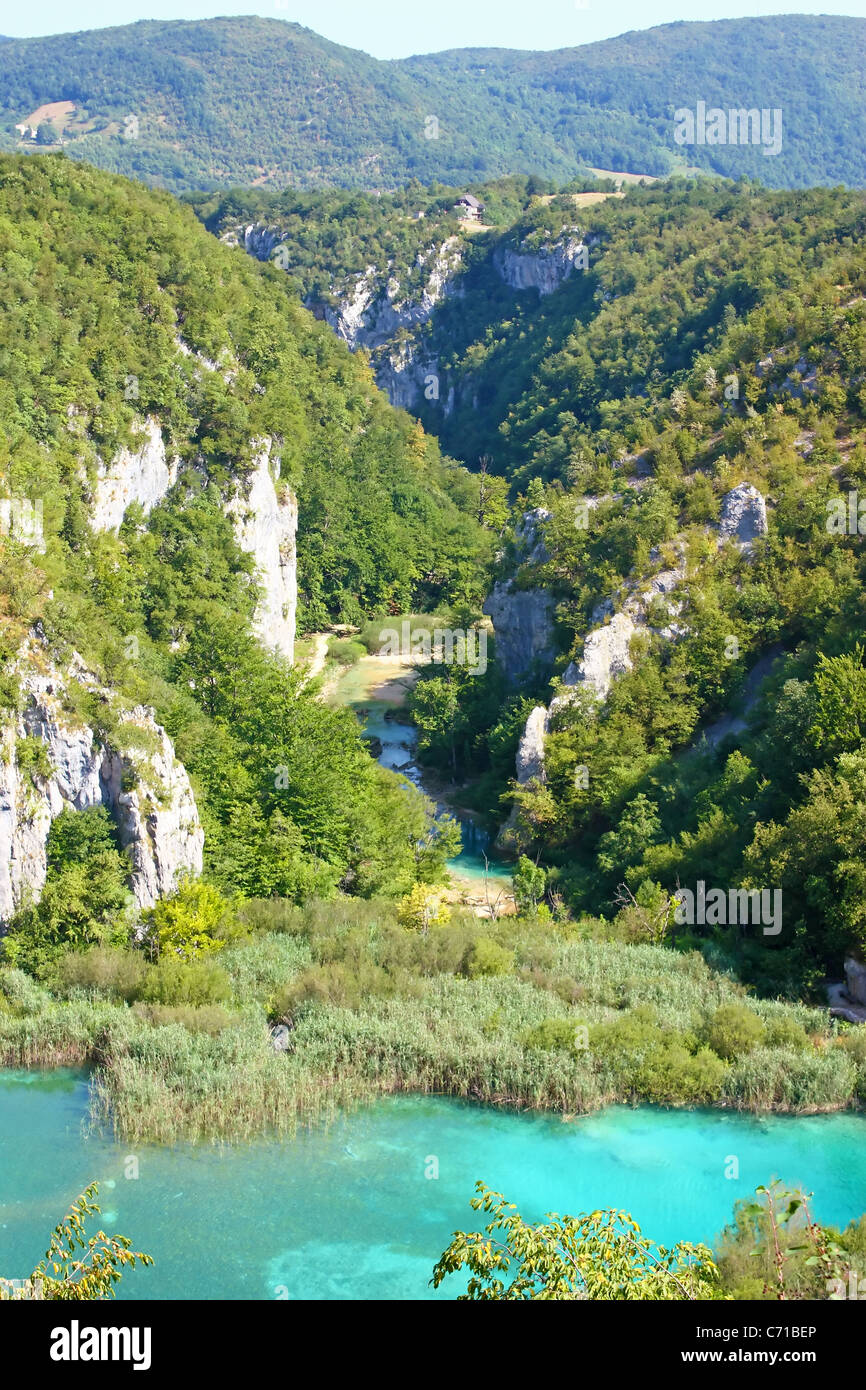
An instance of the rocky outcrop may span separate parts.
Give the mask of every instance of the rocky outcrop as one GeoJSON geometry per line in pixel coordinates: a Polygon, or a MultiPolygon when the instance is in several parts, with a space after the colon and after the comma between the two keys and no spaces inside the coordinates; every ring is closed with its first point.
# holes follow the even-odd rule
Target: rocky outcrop
{"type": "Polygon", "coordinates": [[[278,485],[279,461],[271,459],[271,440],[265,440],[256,454],[251,472],[238,487],[226,506],[226,512],[233,522],[236,541],[240,548],[253,557],[260,596],[254,619],[254,629],[262,642],[285,657],[289,662],[293,662],[297,604],[297,563],[296,540],[298,512],[297,501],[291,490],[278,485]]]}
{"type": "Polygon", "coordinates": [[[462,266],[462,243],[458,236],[450,236],[438,245],[432,245],[417,254],[416,269],[423,277],[419,290],[406,289],[391,271],[391,264],[382,270],[371,264],[348,288],[338,292],[338,307],[324,306],[324,317],[334,330],[352,349],[363,348],[373,351],[390,343],[401,330],[414,329],[426,323],[441,300],[454,290],[454,282],[462,266]]]}
{"type": "Polygon", "coordinates": [[[866,1006],[866,964],[849,957],[845,962],[846,992],[851,1000],[856,1004],[866,1006]]]}
{"type": "Polygon", "coordinates": [[[440,395],[441,383],[438,358],[427,356],[416,357],[416,346],[411,339],[378,358],[376,365],[376,383],[386,394],[392,406],[398,409],[414,410],[424,398],[441,401],[443,411],[447,416],[453,407],[454,392],[452,387],[448,398],[442,399],[440,395]]]}
{"type": "MultiPolygon", "coordinates": [[[[676,543],[676,564],[655,574],[646,586],[629,586],[628,594],[618,612],[612,599],[604,600],[593,613],[594,627],[585,638],[581,658],[570,663],[562,677],[563,691],[552,700],[543,728],[536,709],[530,717],[535,721],[532,731],[526,724],[525,737],[533,749],[532,772],[525,772],[526,761],[518,758],[517,777],[521,783],[539,775],[537,769],[544,757],[544,733],[549,731],[552,718],[572,700],[577,689],[584,689],[599,703],[606,699],[615,680],[633,668],[632,641],[643,631],[673,642],[687,630],[677,620],[683,606],[675,593],[685,579],[685,552],[681,543],[676,543]],[[663,616],[660,622],[657,615],[660,607],[663,616]]],[[[743,483],[725,495],[722,502],[718,531],[719,544],[732,540],[745,552],[750,551],[757,539],[766,534],[768,529],[765,498],[752,484],[743,483]]],[[[657,549],[651,558],[660,558],[657,549]]]]}
{"type": "Polygon", "coordinates": [[[102,739],[71,713],[65,696],[78,684],[110,703],[113,697],[75,655],[63,672],[52,663],[42,642],[32,638],[16,666],[24,707],[18,722],[0,731],[0,922],[6,921],[26,900],[38,900],[47,875],[46,844],[51,822],[66,806],[76,810],[104,804],[117,824],[119,839],[131,860],[130,886],[139,907],[151,907],[159,896],[173,892],[183,874],[201,873],[204,837],[188,775],[175,756],[172,743],[148,706],[122,711],[114,740],[102,739]],[[41,771],[33,771],[23,754],[21,740],[42,745],[41,771]]]}
{"type": "Polygon", "coordinates": [[[516,761],[518,782],[522,785],[534,780],[544,781],[545,777],[544,752],[544,743],[548,722],[548,709],[544,706],[536,706],[529,715],[519,744],[516,761]]]}
{"type": "Polygon", "coordinates": [[[91,511],[91,525],[95,531],[119,531],[129,504],[138,503],[146,515],[164,498],[177,477],[178,459],[167,456],[161,428],[158,420],[149,416],[139,424],[137,431],[143,438],[138,449],[121,449],[108,464],[99,461],[91,511]]]}
{"type": "MultiPolygon", "coordinates": [[[[402,282],[391,261],[384,265],[369,264],[363,272],[331,285],[328,299],[306,298],[306,307],[326,322],[353,351],[363,349],[369,352],[377,383],[396,408],[416,409],[425,396],[430,378],[437,378],[437,396],[438,401],[438,360],[419,334],[445,296],[459,292],[458,281],[463,265],[463,243],[461,237],[453,235],[419,250],[409,286],[402,282]]],[[[242,244],[248,253],[262,261],[272,261],[290,273],[292,263],[281,255],[281,234],[279,228],[258,223],[226,232],[222,239],[232,245],[242,244]]]]}
{"type": "MultiPolygon", "coordinates": [[[[632,669],[630,646],[639,629],[630,614],[624,611],[614,615],[609,623],[591,632],[585,640],[581,662],[570,664],[563,676],[564,685],[572,687],[582,685],[599,701],[606,699],[614,679],[632,669]]],[[[552,702],[551,711],[567,701],[568,696],[562,696],[552,702]]]]}
{"type": "Polygon", "coordinates": [[[768,530],[766,503],[758,489],[747,483],[742,483],[725,496],[722,503],[719,522],[719,536],[721,540],[733,539],[745,550],[750,550],[756,539],[767,534],[768,530]]]}
{"type": "Polygon", "coordinates": [[[673,641],[685,630],[674,621],[683,605],[672,595],[685,578],[685,559],[681,552],[677,566],[656,573],[645,588],[633,588],[620,611],[616,611],[612,600],[606,600],[594,610],[593,619],[598,625],[587,634],[580,659],[570,663],[562,676],[562,691],[551,702],[549,708],[537,707],[531,713],[524,730],[516,761],[517,782],[522,785],[532,780],[544,780],[545,738],[557,713],[571,703],[581,688],[598,704],[606,699],[615,680],[633,668],[632,641],[642,632],[656,634],[673,641]],[[668,620],[661,626],[650,624],[651,608],[656,599],[662,599],[668,620]]]}
{"type": "Polygon", "coordinates": [[[504,281],[512,288],[519,291],[534,289],[543,297],[556,291],[576,268],[586,269],[588,265],[588,247],[580,238],[578,227],[567,228],[557,242],[533,252],[505,247],[498,249],[494,256],[494,266],[504,281]]]}
{"type": "MultiPolygon", "coordinates": [[[[518,588],[514,579],[496,582],[483,607],[483,611],[492,621],[496,639],[496,655],[506,681],[512,687],[522,685],[532,674],[545,673],[552,668],[556,653],[553,631],[554,602],[550,594],[538,587],[518,588]]],[[[515,531],[516,546],[515,563],[517,568],[544,563],[549,558],[544,541],[544,526],[552,514],[544,508],[537,508],[524,514],[515,531]]]]}
{"type": "Polygon", "coordinates": [[[516,589],[513,581],[496,583],[483,608],[484,613],[491,618],[496,636],[496,654],[506,681],[511,687],[519,685],[538,669],[550,668],[555,658],[552,621],[554,606],[552,598],[546,591],[539,589],[516,589]]]}

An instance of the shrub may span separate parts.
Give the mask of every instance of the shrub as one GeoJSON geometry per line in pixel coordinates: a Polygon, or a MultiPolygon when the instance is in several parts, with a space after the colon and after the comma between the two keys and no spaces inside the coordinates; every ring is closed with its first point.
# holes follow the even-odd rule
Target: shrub
{"type": "Polygon", "coordinates": [[[289,1021],[307,1004],[320,1004],[355,1010],[361,1007],[365,1000],[378,996],[388,997],[396,992],[396,980],[385,970],[368,962],[359,967],[333,962],[327,965],[317,966],[305,971],[274,994],[268,1010],[269,1017],[275,1021],[289,1021]]]}
{"type": "Polygon", "coordinates": [[[598,1025],[592,1030],[590,1045],[619,1092],[659,1104],[708,1103],[719,1097],[728,1069],[724,1062],[706,1047],[692,1052],[693,1039],[669,1029],[661,1028],[656,1010],[646,1005],[641,1005],[620,1018],[598,1025]]]}
{"type": "Polygon", "coordinates": [[[367,655],[367,647],[359,641],[350,639],[331,638],[328,644],[328,656],[342,666],[349,667],[355,664],[363,657],[367,655]]]}
{"type": "Polygon", "coordinates": [[[76,989],[90,991],[129,1002],[138,997],[147,973],[147,965],[140,952],[130,949],[116,949],[105,947],[94,947],[82,952],[68,951],[58,962],[55,980],[58,991],[67,995],[76,989]]]}
{"type": "Polygon", "coordinates": [[[582,1044],[584,1035],[581,1031],[586,1025],[567,1018],[546,1018],[527,1032],[524,1036],[525,1047],[533,1050],[574,1052],[585,1050],[582,1044]]]}
{"type": "Polygon", "coordinates": [[[809,1048],[810,1044],[809,1038],[804,1027],[795,1019],[784,1016],[768,1020],[766,1027],[766,1045],[774,1047],[783,1047],[801,1050],[809,1048]]]}
{"type": "Polygon", "coordinates": [[[466,953],[462,966],[463,972],[470,979],[482,977],[500,976],[510,974],[513,968],[515,956],[513,951],[508,950],[490,938],[480,936],[466,953]]]}
{"type": "Polygon", "coordinates": [[[217,938],[217,933],[227,922],[229,905],[216,888],[199,880],[191,880],[184,883],[172,897],[159,900],[149,914],[147,921],[149,942],[160,956],[171,953],[185,960],[192,960],[222,948],[226,942],[217,938]]]}
{"type": "Polygon", "coordinates": [[[426,935],[431,927],[439,927],[445,925],[450,918],[450,910],[441,898],[441,894],[420,883],[414,886],[410,893],[400,900],[397,911],[398,921],[405,928],[426,935]]]}
{"type": "Polygon", "coordinates": [[[717,1055],[725,1060],[731,1060],[749,1053],[765,1039],[766,1029],[759,1017],[744,1005],[732,1003],[723,1005],[716,1009],[705,1025],[704,1038],[708,1045],[717,1055]]]}
{"type": "Polygon", "coordinates": [[[0,995],[8,1004],[11,1012],[24,1016],[30,1016],[40,1013],[51,1003],[51,997],[47,990],[38,985],[22,970],[14,968],[0,970],[0,995]]]}
{"type": "Polygon", "coordinates": [[[140,993],[141,1001],[165,1005],[185,1005],[198,1006],[227,1002],[232,992],[228,975],[214,963],[208,960],[188,961],[167,956],[149,969],[140,993]]]}

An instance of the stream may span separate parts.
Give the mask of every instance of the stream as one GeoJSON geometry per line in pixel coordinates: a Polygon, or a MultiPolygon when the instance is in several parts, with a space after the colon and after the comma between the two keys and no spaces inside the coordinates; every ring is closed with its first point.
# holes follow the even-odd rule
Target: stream
{"type": "MultiPolygon", "coordinates": [[[[381,745],[378,761],[385,767],[398,772],[426,792],[422,772],[415,760],[417,730],[401,713],[417,671],[412,664],[393,657],[366,656],[344,672],[330,691],[333,702],[352,708],[360,719],[366,738],[378,740],[381,745]]],[[[461,823],[462,851],[448,866],[452,886],[460,898],[480,912],[485,912],[487,898],[507,909],[511,903],[511,876],[507,865],[492,855],[489,836],[470,815],[453,812],[461,823]],[[485,863],[485,852],[488,856],[489,868],[485,863]]]]}

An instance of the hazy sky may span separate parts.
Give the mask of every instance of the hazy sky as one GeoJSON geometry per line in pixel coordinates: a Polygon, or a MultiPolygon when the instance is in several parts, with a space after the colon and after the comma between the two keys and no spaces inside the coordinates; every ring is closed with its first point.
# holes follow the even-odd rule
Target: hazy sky
{"type": "Polygon", "coordinates": [[[300,23],[335,41],[386,58],[464,46],[493,46],[527,48],[552,48],[576,45],[675,20],[699,20],[788,13],[837,13],[866,17],[866,0],[839,0],[833,9],[799,0],[621,0],[293,0],[159,0],[75,0],[34,0],[21,4],[0,0],[0,34],[19,36],[40,35],[121,24],[140,19],[196,19],[228,14],[256,14],[300,23]]]}

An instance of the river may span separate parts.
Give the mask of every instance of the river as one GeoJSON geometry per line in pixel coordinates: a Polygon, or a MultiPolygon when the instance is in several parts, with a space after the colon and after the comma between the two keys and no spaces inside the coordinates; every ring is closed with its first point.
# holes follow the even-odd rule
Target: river
{"type": "MultiPolygon", "coordinates": [[[[416,762],[417,731],[401,712],[417,673],[412,663],[391,657],[366,656],[344,672],[331,688],[330,697],[334,702],[352,708],[358,716],[367,737],[377,739],[382,746],[378,758],[382,765],[399,772],[425,791],[424,775],[416,762]]],[[[457,815],[461,823],[462,851],[448,866],[454,896],[485,915],[489,902],[502,912],[512,908],[511,881],[507,866],[491,853],[488,835],[470,814],[457,815]]]]}
{"type": "Polygon", "coordinates": [[[856,1115],[760,1118],[730,1112],[615,1108],[570,1122],[548,1115],[510,1113],[438,1097],[392,1097],[337,1120],[327,1131],[304,1132],[291,1142],[263,1142],[233,1149],[201,1147],[128,1149],[96,1136],[86,1137],[87,1079],[74,1072],[0,1072],[0,1273],[23,1279],[41,1257],[50,1231],[76,1195],[92,1180],[100,1180],[103,1228],[126,1235],[156,1261],[154,1268],[124,1273],[118,1296],[169,1299],[452,1299],[461,1288],[456,1280],[436,1293],[428,1285],[431,1270],[455,1229],[477,1229],[469,1201],[477,1178],[505,1194],[529,1218],[615,1205],[631,1211],[648,1236],[664,1242],[712,1239],[730,1217],[734,1201],[775,1175],[814,1190],[817,1219],[843,1225],[866,1206],[866,1119],[856,1115]],[[740,1162],[737,1179],[726,1178],[732,1154],[740,1162]]]}

